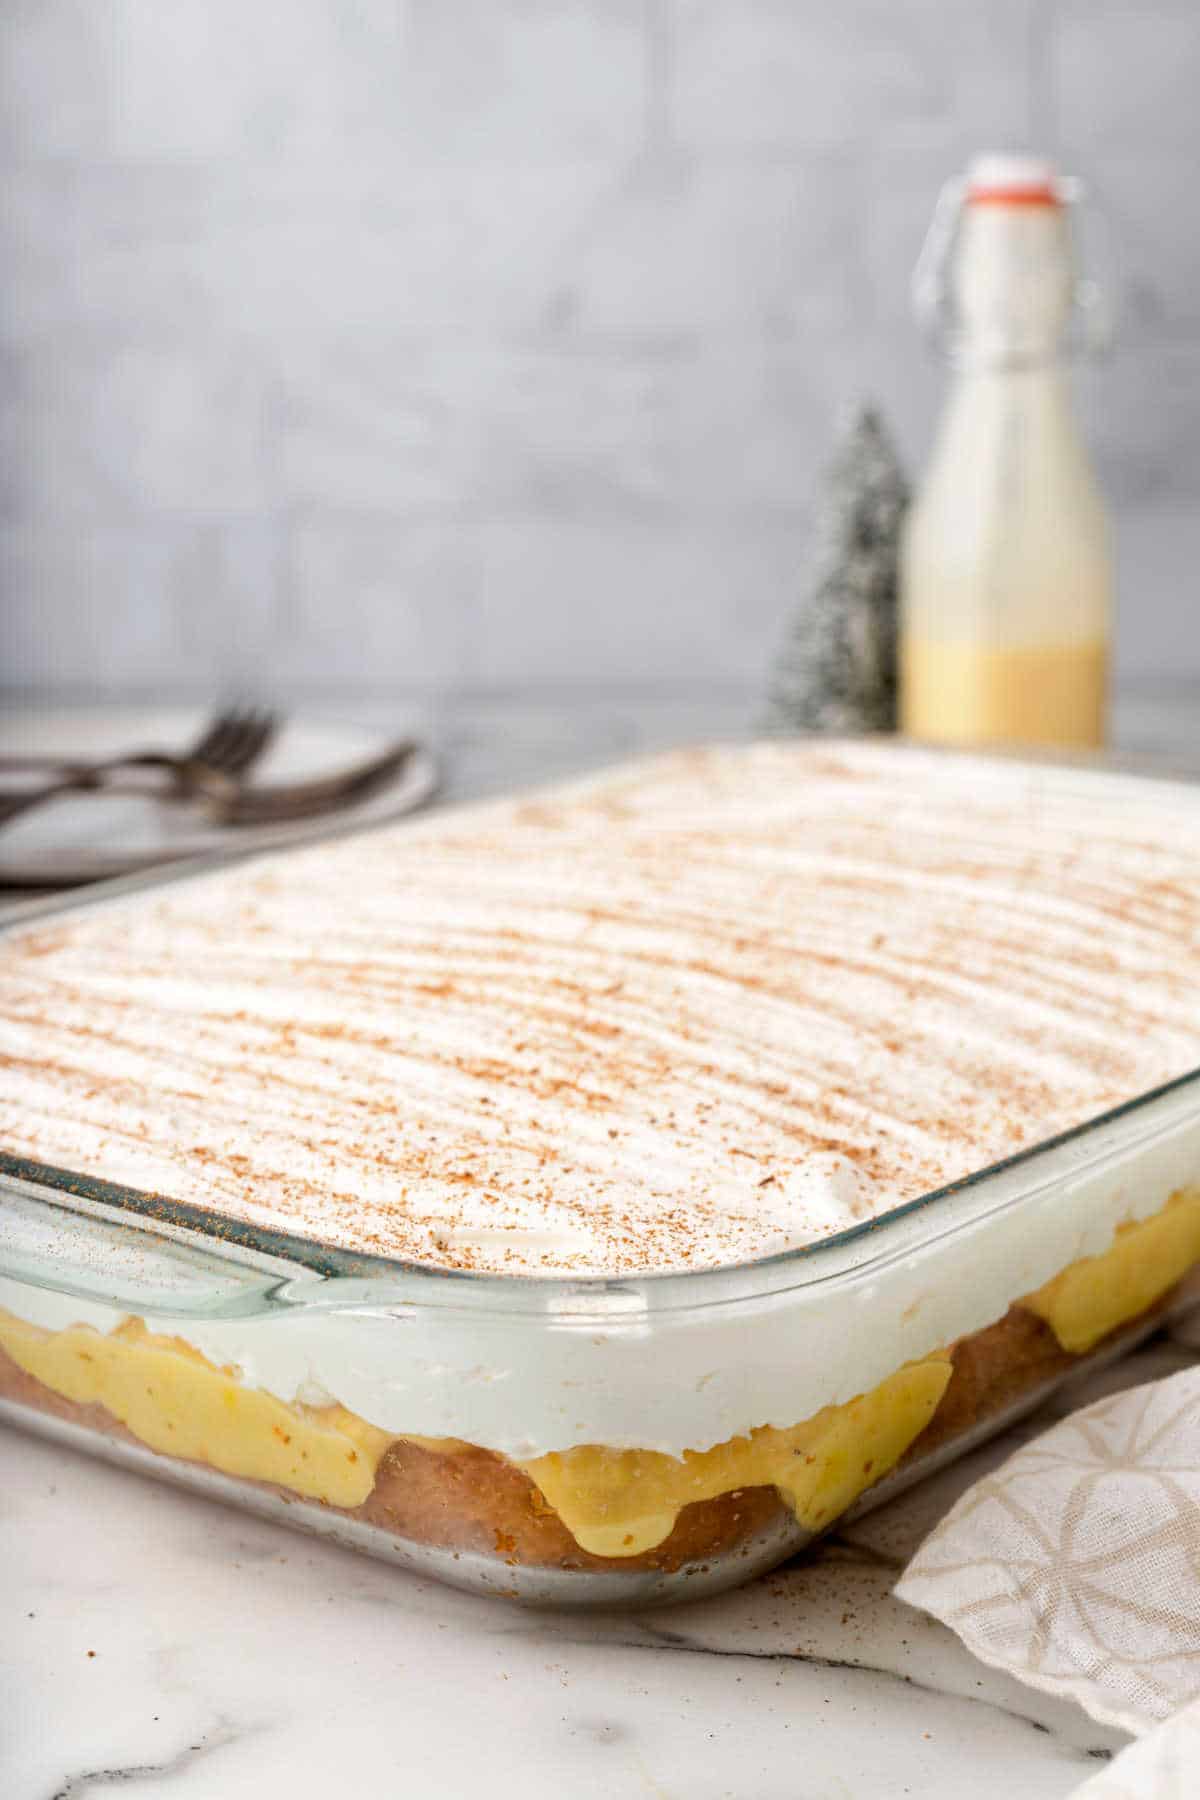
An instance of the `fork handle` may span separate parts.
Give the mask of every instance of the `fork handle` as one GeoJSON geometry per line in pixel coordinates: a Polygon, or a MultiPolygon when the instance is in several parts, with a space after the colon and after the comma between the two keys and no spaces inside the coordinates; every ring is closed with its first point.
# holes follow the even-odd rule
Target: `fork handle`
{"type": "Polygon", "coordinates": [[[231,792],[216,795],[201,784],[198,797],[208,804],[209,813],[216,823],[231,826],[250,826],[289,822],[318,816],[355,803],[386,782],[412,758],[418,747],[414,740],[402,740],[380,754],[330,776],[260,787],[237,787],[231,792]]]}
{"type": "Polygon", "coordinates": [[[207,799],[231,800],[237,791],[237,782],[193,759],[152,752],[147,752],[99,761],[57,765],[66,771],[62,776],[28,792],[0,794],[0,828],[49,801],[68,793],[96,791],[123,792],[149,798],[162,797],[162,787],[124,786],[114,778],[130,770],[149,769],[165,770],[172,778],[173,786],[165,791],[185,795],[202,789],[207,799]]]}
{"type": "Polygon", "coordinates": [[[0,828],[49,801],[68,792],[80,792],[95,788],[99,783],[93,772],[80,770],[28,792],[0,795],[0,828]]]}
{"type": "Polygon", "coordinates": [[[0,757],[0,773],[27,771],[58,773],[65,779],[80,781],[90,777],[100,777],[127,767],[144,767],[161,768],[176,772],[193,762],[191,758],[159,752],[146,751],[99,759],[79,759],[47,754],[6,754],[0,757]]]}

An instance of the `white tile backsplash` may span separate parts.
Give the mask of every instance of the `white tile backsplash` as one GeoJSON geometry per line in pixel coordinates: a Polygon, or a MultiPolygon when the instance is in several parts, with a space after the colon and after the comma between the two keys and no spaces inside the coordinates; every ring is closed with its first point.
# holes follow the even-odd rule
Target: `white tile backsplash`
{"type": "Polygon", "coordinates": [[[166,514],[215,518],[262,516],[271,500],[266,398],[268,376],[261,359],[235,344],[82,343],[68,355],[46,345],[29,346],[15,361],[17,390],[20,397],[20,455],[15,480],[20,508],[27,517],[67,521],[83,515],[96,521],[166,514]]]}
{"type": "Polygon", "coordinates": [[[869,143],[914,131],[978,138],[1023,133],[1028,129],[1029,26],[1035,0],[840,0],[836,7],[779,0],[668,0],[675,29],[673,113],[683,141],[710,149],[792,151],[851,142],[869,143]]]}
{"type": "Polygon", "coordinates": [[[1063,139],[1088,155],[1119,142],[1129,149],[1170,148],[1194,155],[1200,150],[1200,116],[1195,101],[1200,74],[1200,32],[1192,0],[1058,0],[1049,41],[1063,139]]]}
{"type": "Polygon", "coordinates": [[[498,353],[466,340],[437,345],[389,337],[354,341],[313,337],[292,345],[282,363],[279,394],[280,482],[286,506],[302,509],[323,508],[384,517],[427,511],[459,512],[478,495],[480,442],[479,402],[491,386],[498,353]]]}
{"type": "Polygon", "coordinates": [[[909,272],[940,183],[974,149],[1038,140],[1094,181],[1112,219],[1126,314],[1115,360],[1082,380],[1083,409],[1118,527],[1122,668],[1200,674],[1200,634],[1192,624],[1200,454],[1200,235],[1194,226],[1200,38],[1190,0],[743,0],[21,0],[0,10],[0,688],[203,689],[258,680],[307,692],[734,686],[752,697],[801,587],[815,483],[838,411],[860,395],[879,397],[914,468],[926,454],[946,371],[923,351],[908,309],[909,272]]]}
{"type": "Polygon", "coordinates": [[[1196,640],[1200,627],[1200,511],[1194,503],[1145,506],[1129,512],[1119,521],[1115,539],[1118,591],[1121,597],[1116,644],[1117,667],[1121,675],[1133,679],[1164,676],[1184,680],[1197,674],[1196,640]]]}
{"type": "Polygon", "coordinates": [[[90,157],[103,154],[111,124],[110,100],[113,53],[111,7],[88,0],[19,0],[4,7],[0,19],[0,138],[7,159],[90,157]]]}
{"type": "MultiPolygon", "coordinates": [[[[0,668],[5,686],[18,689],[133,687],[159,683],[184,664],[181,623],[184,573],[194,534],[185,530],[78,523],[69,529],[47,524],[0,527],[0,668]]],[[[224,596],[214,592],[212,600],[224,623],[229,611],[224,596]]]]}
{"type": "Polygon", "coordinates": [[[1101,369],[1085,372],[1079,383],[1080,399],[1105,491],[1125,503],[1124,512],[1135,516],[1143,506],[1195,504],[1200,487],[1200,343],[1180,342],[1146,346],[1135,357],[1118,357],[1101,369]]]}
{"type": "Polygon", "coordinates": [[[452,522],[323,517],[299,520],[289,534],[285,579],[285,620],[271,673],[274,685],[344,688],[362,685],[375,689],[453,688],[471,677],[479,649],[480,555],[472,534],[452,522]]]}
{"type": "Polygon", "coordinates": [[[722,163],[685,151],[659,151],[636,161],[591,213],[560,264],[564,323],[579,334],[642,340],[819,336],[850,327],[866,310],[859,236],[850,226],[849,212],[858,191],[853,157],[820,152],[800,163],[772,162],[752,167],[737,159],[722,163]]]}
{"type": "Polygon", "coordinates": [[[749,533],[705,525],[640,524],[616,533],[600,524],[523,522],[486,525],[482,533],[482,603],[477,672],[484,687],[549,686],[663,686],[695,684],[753,686],[761,682],[783,618],[792,599],[804,541],[803,527],[776,525],[749,533]]]}

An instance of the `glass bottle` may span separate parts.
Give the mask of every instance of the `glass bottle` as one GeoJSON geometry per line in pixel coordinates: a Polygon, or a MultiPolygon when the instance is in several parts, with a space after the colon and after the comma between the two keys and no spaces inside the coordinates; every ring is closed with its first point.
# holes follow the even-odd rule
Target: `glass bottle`
{"type": "Polygon", "coordinates": [[[987,157],[972,163],[965,185],[944,195],[918,276],[918,298],[925,310],[953,318],[956,373],[923,486],[908,516],[901,554],[901,725],[916,738],[957,743],[1098,746],[1105,738],[1113,566],[1107,517],[1072,410],[1065,368],[1065,341],[1073,309],[1096,298],[1077,276],[1070,213],[1074,185],[1058,179],[1049,164],[1029,158],[987,157]],[[950,266],[948,293],[941,272],[950,266]]]}

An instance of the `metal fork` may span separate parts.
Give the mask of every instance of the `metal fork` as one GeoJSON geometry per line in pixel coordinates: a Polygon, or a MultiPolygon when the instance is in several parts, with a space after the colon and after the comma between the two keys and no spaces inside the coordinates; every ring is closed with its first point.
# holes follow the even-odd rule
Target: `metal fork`
{"type": "Polygon", "coordinates": [[[265,709],[231,708],[214,714],[190,748],[178,754],[152,750],[78,763],[66,759],[12,756],[0,759],[0,769],[57,769],[60,776],[33,790],[0,795],[0,826],[59,795],[105,788],[126,771],[151,770],[168,776],[168,783],[135,790],[170,799],[188,799],[202,792],[206,798],[231,800],[238,790],[239,780],[262,756],[278,729],[278,715],[265,709]]]}
{"type": "MultiPolygon", "coordinates": [[[[421,745],[402,740],[384,752],[332,776],[258,788],[235,788],[233,793],[212,773],[200,775],[190,798],[202,805],[216,824],[232,826],[285,827],[347,811],[387,785],[421,750],[421,745]]],[[[85,886],[97,878],[94,874],[58,873],[8,875],[0,864],[0,893],[7,889],[61,889],[85,886]]],[[[160,866],[180,864],[180,851],[175,847],[133,855],[105,871],[108,877],[141,874],[160,866]]],[[[428,797],[428,782],[418,795],[418,801],[428,797]]],[[[226,855],[235,847],[228,838],[226,855]]]]}
{"type": "Polygon", "coordinates": [[[194,793],[217,824],[229,826],[258,826],[287,823],[336,812],[359,803],[391,781],[413,756],[419,747],[411,740],[401,740],[383,752],[331,776],[267,786],[212,783],[206,773],[199,776],[194,793]]]}

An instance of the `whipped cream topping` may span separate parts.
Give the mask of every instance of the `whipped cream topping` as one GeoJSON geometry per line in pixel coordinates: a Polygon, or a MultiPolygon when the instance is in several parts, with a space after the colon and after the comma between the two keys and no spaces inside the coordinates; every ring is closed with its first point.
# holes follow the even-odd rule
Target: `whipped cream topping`
{"type": "Polygon", "coordinates": [[[644,1273],[739,1263],[824,1238],[1025,1148],[1200,1065],[1200,796],[1185,786],[878,744],[767,744],[676,753],[536,795],[445,814],[224,870],[9,933],[0,947],[0,1141],[7,1150],[270,1227],[436,1267],[518,1274],[644,1273]]]}

